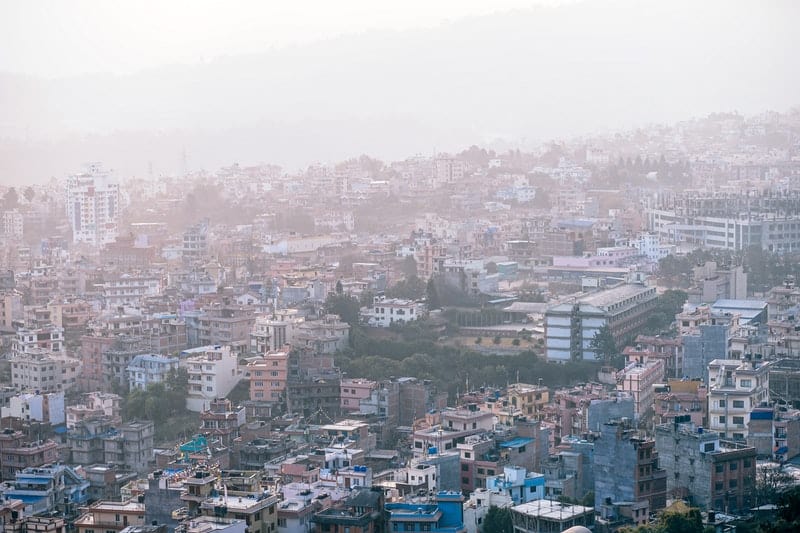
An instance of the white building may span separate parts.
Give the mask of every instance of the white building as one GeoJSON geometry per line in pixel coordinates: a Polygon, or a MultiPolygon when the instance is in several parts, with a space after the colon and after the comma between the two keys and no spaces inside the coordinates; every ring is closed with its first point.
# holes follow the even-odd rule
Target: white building
{"type": "Polygon", "coordinates": [[[13,210],[2,212],[2,218],[0,218],[0,234],[11,239],[20,240],[23,238],[24,226],[24,222],[23,215],[16,209],[13,210]]]}
{"type": "Polygon", "coordinates": [[[410,300],[396,299],[376,298],[370,313],[367,314],[368,323],[373,326],[383,327],[387,327],[396,322],[401,322],[406,323],[420,318],[422,308],[421,304],[410,300]]]}
{"type": "Polygon", "coordinates": [[[12,342],[12,351],[15,356],[31,353],[38,353],[43,350],[62,355],[66,353],[64,342],[64,328],[53,325],[48,325],[38,328],[19,328],[16,332],[16,336],[12,342]]]}
{"type": "Polygon", "coordinates": [[[715,359],[708,364],[708,411],[709,429],[718,432],[725,438],[744,441],[747,437],[750,415],[753,409],[769,403],[769,363],[760,363],[729,359],[715,359]]]}
{"type": "Polygon", "coordinates": [[[292,344],[299,327],[305,320],[296,309],[283,309],[275,311],[272,316],[257,316],[250,335],[250,352],[256,354],[263,354],[281,349],[287,344],[292,344]]]}
{"type": "Polygon", "coordinates": [[[66,189],[66,206],[68,219],[73,231],[73,243],[84,243],[98,247],[115,241],[117,235],[120,206],[120,191],[118,182],[109,171],[103,169],[101,163],[89,163],[83,173],[71,175],[67,180],[66,189]]]}
{"type": "Polygon", "coordinates": [[[43,349],[19,355],[11,360],[12,385],[19,391],[65,391],[75,385],[82,366],[81,360],[57,354],[43,349]]]}
{"type": "Polygon", "coordinates": [[[134,276],[124,275],[119,278],[107,281],[101,285],[101,292],[104,299],[106,308],[111,309],[121,306],[130,305],[137,305],[142,298],[159,295],[161,291],[161,281],[158,277],[142,276],[134,276]]]}
{"type": "Polygon", "coordinates": [[[640,254],[645,256],[650,261],[656,262],[676,252],[676,245],[671,245],[661,244],[658,235],[653,233],[640,233],[637,237],[630,240],[629,244],[638,250],[640,254]]]}
{"type": "Polygon", "coordinates": [[[37,421],[50,424],[53,426],[64,424],[65,418],[64,391],[39,394],[25,393],[9,398],[9,407],[2,407],[2,417],[13,417],[28,421],[37,421]]]}
{"type": "Polygon", "coordinates": [[[454,158],[440,157],[435,160],[435,186],[456,183],[463,180],[465,167],[463,161],[454,158]]]}
{"type": "Polygon", "coordinates": [[[186,350],[181,353],[180,365],[187,369],[189,376],[189,389],[186,403],[187,409],[196,412],[201,412],[207,409],[212,399],[226,397],[236,385],[242,376],[238,366],[238,359],[235,353],[231,353],[230,346],[217,346],[206,346],[186,350]]]}
{"type": "Polygon", "coordinates": [[[493,491],[483,488],[478,488],[471,493],[469,498],[464,504],[464,516],[463,523],[467,533],[481,533],[483,530],[483,521],[491,506],[506,508],[513,506],[514,502],[508,495],[497,491],[493,491]]]}
{"type": "Polygon", "coordinates": [[[154,383],[164,383],[170,371],[179,367],[179,359],[175,357],[170,357],[158,354],[142,354],[134,357],[126,369],[128,374],[129,390],[146,390],[148,386],[154,383]]]}

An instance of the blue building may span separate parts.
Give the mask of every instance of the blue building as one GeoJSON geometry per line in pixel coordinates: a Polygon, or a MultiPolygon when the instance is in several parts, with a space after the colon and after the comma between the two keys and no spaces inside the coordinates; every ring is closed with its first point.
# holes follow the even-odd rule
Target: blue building
{"type": "Polygon", "coordinates": [[[460,492],[452,492],[442,491],[437,494],[435,503],[391,503],[384,505],[387,517],[388,531],[447,533],[466,533],[463,516],[463,497],[460,492]]]}
{"type": "Polygon", "coordinates": [[[38,515],[58,512],[68,516],[76,514],[79,506],[86,504],[88,500],[88,491],[90,483],[69,466],[56,464],[37,467],[29,467],[16,473],[13,488],[4,492],[4,498],[20,500],[25,504],[25,515],[38,515]]]}
{"type": "Polygon", "coordinates": [[[177,370],[179,366],[179,359],[176,357],[171,357],[158,354],[141,354],[135,356],[131,361],[126,369],[128,374],[129,390],[146,390],[148,386],[154,383],[164,383],[171,370],[177,370]]]}
{"type": "Polygon", "coordinates": [[[533,472],[527,472],[526,468],[515,466],[506,466],[502,475],[493,476],[486,478],[486,489],[499,492],[508,496],[512,499],[514,505],[517,505],[544,498],[545,488],[545,475],[533,472]]]}

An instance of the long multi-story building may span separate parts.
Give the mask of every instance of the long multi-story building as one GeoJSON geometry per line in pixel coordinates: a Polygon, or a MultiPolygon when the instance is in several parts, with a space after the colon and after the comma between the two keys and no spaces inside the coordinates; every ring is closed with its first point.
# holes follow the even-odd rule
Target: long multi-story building
{"type": "Polygon", "coordinates": [[[796,193],[775,195],[754,195],[688,191],[677,196],[663,199],[659,205],[646,209],[649,229],[665,240],[675,243],[686,243],[698,247],[743,250],[753,246],[772,252],[792,252],[800,249],[800,195],[796,193]]]}
{"type": "Polygon", "coordinates": [[[11,363],[12,371],[11,380],[14,387],[22,391],[38,391],[45,392],[64,391],[76,386],[82,363],[77,359],[68,357],[45,350],[32,350],[28,353],[13,358],[11,363]]]}
{"type": "Polygon", "coordinates": [[[592,340],[603,327],[608,326],[617,344],[620,345],[622,340],[633,335],[644,325],[648,313],[656,304],[656,288],[640,283],[625,283],[607,290],[603,290],[580,297],[573,303],[563,303],[550,308],[545,313],[546,356],[548,360],[561,362],[578,359],[597,360],[597,355],[591,347],[592,340]]]}
{"type": "Polygon", "coordinates": [[[98,247],[114,242],[118,232],[118,223],[120,210],[120,195],[119,184],[109,171],[104,170],[100,163],[91,163],[86,166],[84,172],[70,176],[67,180],[66,189],[66,204],[67,214],[72,230],[73,242],[86,244],[98,247]]]}

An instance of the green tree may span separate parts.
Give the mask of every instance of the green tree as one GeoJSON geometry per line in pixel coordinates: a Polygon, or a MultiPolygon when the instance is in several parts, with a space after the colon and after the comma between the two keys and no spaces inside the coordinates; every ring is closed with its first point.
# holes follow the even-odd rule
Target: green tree
{"type": "Polygon", "coordinates": [[[386,296],[393,298],[399,298],[415,300],[421,299],[426,294],[426,284],[420,278],[415,275],[413,275],[405,279],[401,280],[385,291],[386,296]]]}
{"type": "Polygon", "coordinates": [[[597,357],[603,361],[604,365],[610,365],[619,354],[613,335],[608,325],[604,324],[597,332],[590,342],[590,349],[595,353],[597,357]]]}
{"type": "Polygon", "coordinates": [[[429,310],[440,309],[441,305],[440,301],[437,287],[433,277],[428,280],[426,287],[426,300],[427,306],[429,310]]]}
{"type": "Polygon", "coordinates": [[[359,315],[360,305],[358,300],[348,295],[330,294],[326,300],[324,307],[325,311],[330,314],[335,314],[339,316],[341,320],[347,323],[352,327],[359,325],[359,315]]]}
{"type": "Polygon", "coordinates": [[[492,505],[486,513],[481,531],[485,533],[513,533],[513,525],[511,512],[509,508],[502,508],[492,505]]]}
{"type": "Polygon", "coordinates": [[[343,286],[341,280],[338,280],[336,283],[335,290],[337,295],[342,295],[344,291],[343,288],[343,286]]]}
{"type": "Polygon", "coordinates": [[[35,192],[33,188],[29,186],[30,187],[26,187],[23,193],[24,198],[25,198],[28,203],[31,203],[35,197],[35,192]]]}
{"type": "Polygon", "coordinates": [[[6,192],[3,198],[3,204],[6,209],[13,209],[17,207],[19,203],[19,199],[18,194],[15,187],[10,187],[6,192]]]}
{"type": "Polygon", "coordinates": [[[401,272],[404,274],[405,278],[416,277],[418,274],[418,269],[416,261],[413,256],[409,255],[404,258],[402,263],[400,267],[401,272]]]}

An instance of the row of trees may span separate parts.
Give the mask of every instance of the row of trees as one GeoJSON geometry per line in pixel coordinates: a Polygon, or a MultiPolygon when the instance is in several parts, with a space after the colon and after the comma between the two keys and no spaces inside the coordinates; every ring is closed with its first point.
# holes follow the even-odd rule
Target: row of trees
{"type": "Polygon", "coordinates": [[[719,266],[734,265],[742,265],[748,275],[748,287],[751,292],[765,292],[772,288],[781,284],[789,274],[800,278],[800,254],[779,254],[763,250],[758,246],[752,246],[742,251],[724,250],[704,250],[698,249],[684,256],[667,256],[659,261],[659,275],[663,283],[669,286],[681,288],[688,288],[691,282],[692,270],[694,266],[701,265],[707,261],[715,261],[719,266]]]}

